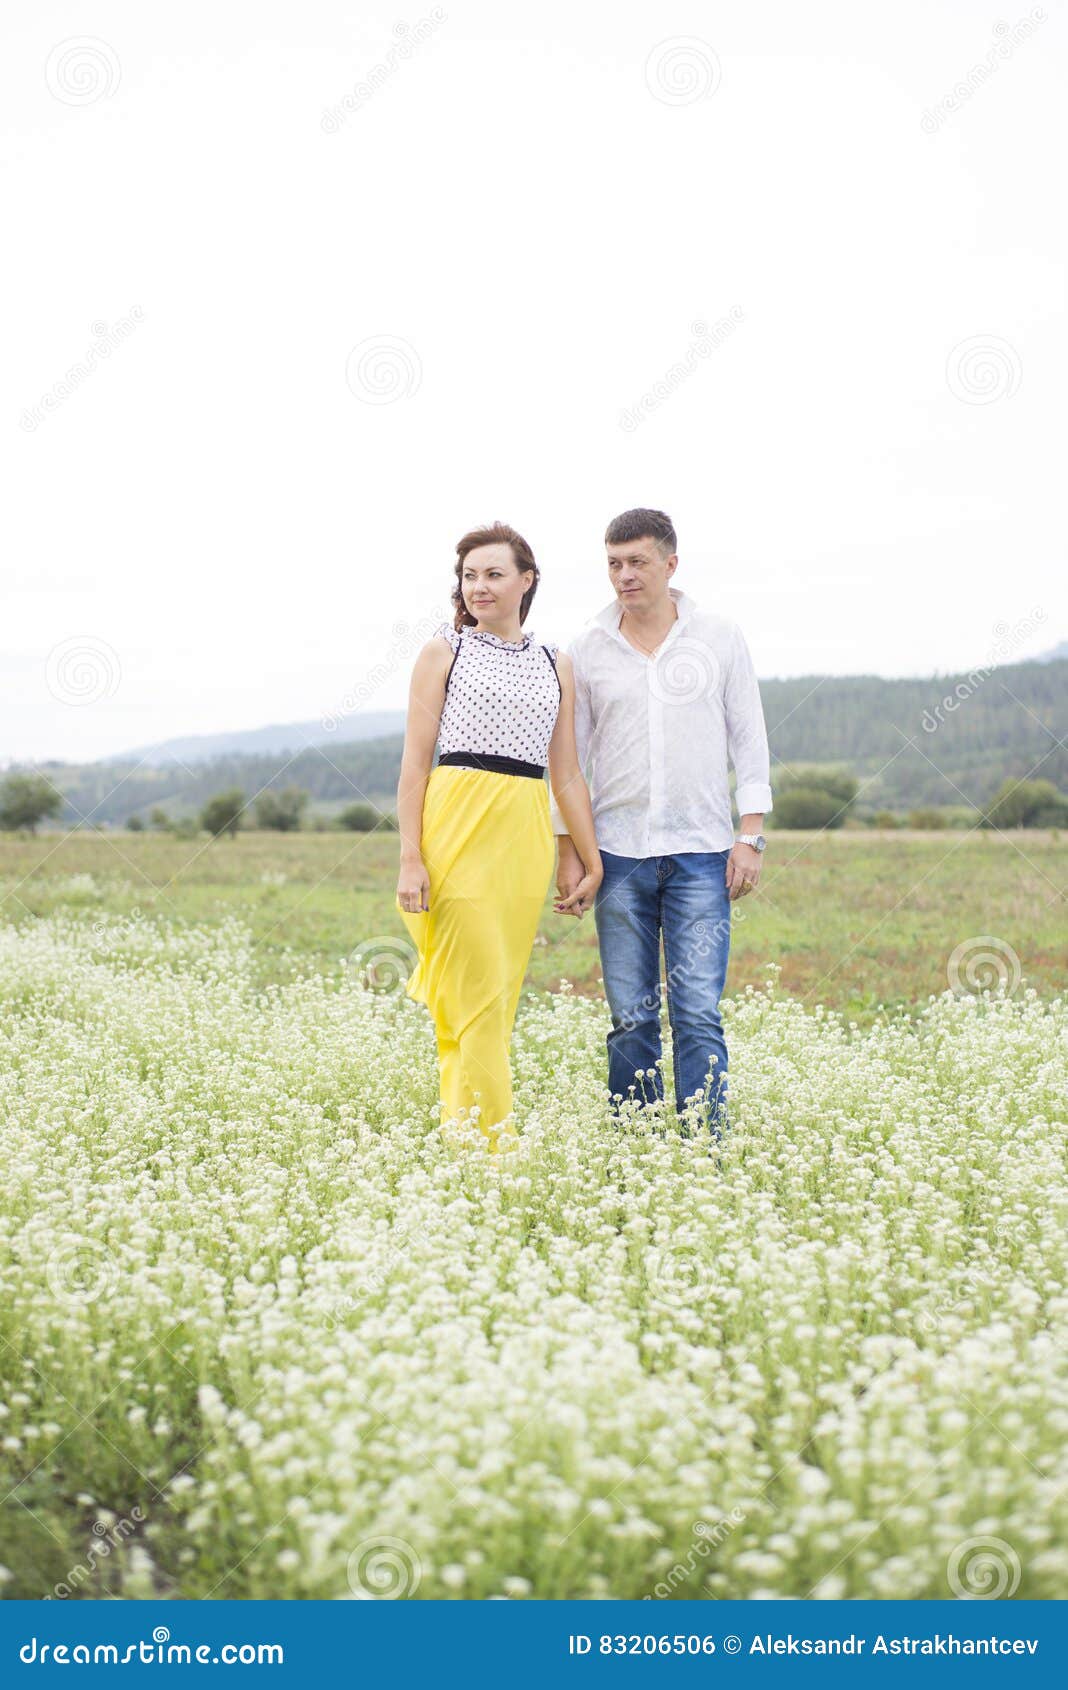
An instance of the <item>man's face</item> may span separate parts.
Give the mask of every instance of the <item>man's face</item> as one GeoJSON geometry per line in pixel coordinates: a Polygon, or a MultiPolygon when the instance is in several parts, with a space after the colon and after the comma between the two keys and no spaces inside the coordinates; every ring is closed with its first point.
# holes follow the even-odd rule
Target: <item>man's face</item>
{"type": "Polygon", "coordinates": [[[664,593],[667,584],[677,565],[677,553],[663,554],[657,539],[647,535],[637,540],[606,545],[609,578],[622,605],[637,607],[651,602],[664,593]]]}

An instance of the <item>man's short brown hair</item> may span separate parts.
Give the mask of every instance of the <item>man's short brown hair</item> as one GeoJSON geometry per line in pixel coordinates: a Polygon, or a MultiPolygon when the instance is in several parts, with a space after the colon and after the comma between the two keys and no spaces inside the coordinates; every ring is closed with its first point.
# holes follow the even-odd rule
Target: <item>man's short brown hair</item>
{"type": "Polygon", "coordinates": [[[636,508],[625,512],[613,519],[605,531],[605,545],[620,544],[648,537],[655,540],[663,556],[671,556],[677,550],[677,536],[671,520],[664,511],[644,508],[636,508]]]}

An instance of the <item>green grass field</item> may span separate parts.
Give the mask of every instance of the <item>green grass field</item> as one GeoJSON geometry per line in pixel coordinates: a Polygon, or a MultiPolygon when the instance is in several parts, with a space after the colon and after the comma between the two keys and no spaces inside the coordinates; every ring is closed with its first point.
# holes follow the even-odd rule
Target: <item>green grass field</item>
{"type": "Polygon", "coordinates": [[[395,837],[254,835],[200,845],[153,837],[3,839],[0,938],[0,1595],[33,1599],[134,1598],[1058,1598],[1068,1578],[1068,1177],[1068,998],[1063,994],[1065,845],[1055,838],[776,836],[762,892],[739,911],[727,1025],[733,1126],[715,1155],[704,1132],[681,1133],[671,1107],[611,1117],[604,1098],[606,1018],[591,920],[557,924],[548,903],[512,1045],[517,1131],[493,1157],[476,1127],[437,1121],[437,1057],[429,1016],[399,990],[369,990],[344,957],[394,941],[395,837]]]}
{"type": "MultiPolygon", "coordinates": [[[[843,831],[772,834],[760,890],[735,907],[728,994],[765,982],[769,963],[780,967],[779,985],[811,1007],[821,1002],[868,1026],[884,1009],[909,1009],[947,988],[950,960],[959,947],[988,936],[1001,947],[976,983],[993,985],[999,971],[1046,994],[1063,988],[1068,957],[1068,839],[1036,831],[919,833],[843,831]]],[[[235,839],[182,842],[155,835],[96,836],[81,832],[33,839],[0,835],[0,908],[10,922],[71,905],[120,914],[164,914],[210,927],[236,914],[253,930],[258,976],[265,983],[311,968],[330,976],[357,947],[380,938],[406,936],[393,907],[397,870],[395,834],[241,834],[235,839]]],[[[600,967],[592,912],[579,921],[554,915],[550,895],[531,959],[527,986],[553,990],[566,978],[577,994],[601,996],[600,967]]]]}

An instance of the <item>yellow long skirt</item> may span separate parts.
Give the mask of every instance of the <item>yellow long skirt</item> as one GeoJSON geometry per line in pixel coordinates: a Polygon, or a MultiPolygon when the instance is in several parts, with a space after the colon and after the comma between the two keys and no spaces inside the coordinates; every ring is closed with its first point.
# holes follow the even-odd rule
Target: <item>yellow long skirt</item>
{"type": "Polygon", "coordinates": [[[513,1113],[513,1097],[509,1049],[521,988],[553,873],[555,853],[546,783],[542,779],[454,765],[436,765],[427,780],[422,819],[422,854],[429,878],[429,911],[412,914],[395,905],[418,951],[418,962],[405,987],[408,996],[430,1008],[437,1036],[442,1118],[463,1120],[478,1105],[478,1124],[497,1151],[497,1130],[513,1113]]]}

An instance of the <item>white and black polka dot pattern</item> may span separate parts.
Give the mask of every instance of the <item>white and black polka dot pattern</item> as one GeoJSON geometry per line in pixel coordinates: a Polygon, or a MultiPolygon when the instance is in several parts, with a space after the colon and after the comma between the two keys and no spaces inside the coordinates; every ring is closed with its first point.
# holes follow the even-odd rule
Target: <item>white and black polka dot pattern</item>
{"type": "Polygon", "coordinates": [[[518,642],[508,641],[490,632],[465,626],[459,630],[444,622],[434,632],[448,640],[455,654],[450,670],[439,728],[440,755],[458,751],[511,758],[545,767],[548,760],[548,748],[558,715],[561,691],[555,667],[557,645],[539,642],[528,632],[518,642]]]}

